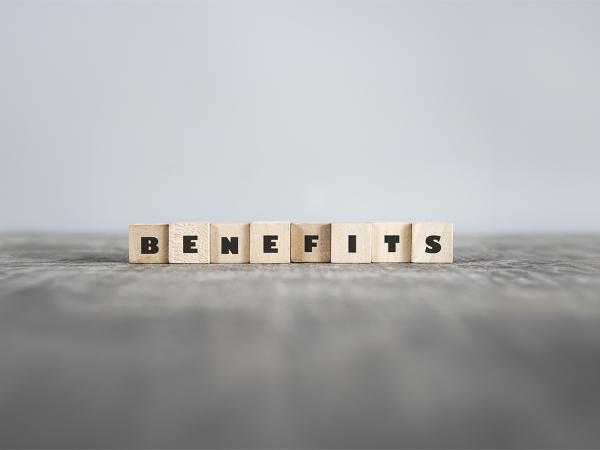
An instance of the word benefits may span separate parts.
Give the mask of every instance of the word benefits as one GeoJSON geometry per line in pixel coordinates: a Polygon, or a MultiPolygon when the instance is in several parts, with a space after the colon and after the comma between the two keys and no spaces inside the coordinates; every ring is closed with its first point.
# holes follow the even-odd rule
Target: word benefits
{"type": "Polygon", "coordinates": [[[453,259],[453,225],[448,223],[308,223],[271,222],[213,224],[205,223],[137,224],[129,226],[129,262],[146,264],[153,263],[215,263],[219,264],[244,263],[375,263],[383,262],[394,263],[451,263],[453,259]]]}

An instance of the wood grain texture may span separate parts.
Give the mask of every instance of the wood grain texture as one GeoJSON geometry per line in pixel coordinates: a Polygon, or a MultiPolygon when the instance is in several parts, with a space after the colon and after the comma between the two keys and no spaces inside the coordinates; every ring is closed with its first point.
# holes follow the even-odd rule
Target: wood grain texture
{"type": "Polygon", "coordinates": [[[372,262],[411,262],[411,223],[400,222],[394,223],[373,223],[372,238],[372,262]]]}
{"type": "Polygon", "coordinates": [[[218,224],[210,224],[211,233],[210,242],[211,247],[210,258],[211,263],[231,264],[246,263],[250,263],[250,246],[249,223],[222,223],[218,224]],[[223,246],[223,239],[238,245],[237,248],[229,248],[225,249],[223,246]]]}
{"type": "Polygon", "coordinates": [[[129,263],[144,264],[168,263],[169,252],[168,247],[169,240],[168,231],[169,227],[168,224],[133,224],[129,226],[129,263]],[[158,239],[158,252],[154,253],[142,253],[142,244],[141,239],[146,237],[158,239]]]}
{"type": "Polygon", "coordinates": [[[174,223],[169,225],[169,263],[210,263],[210,225],[207,223],[174,223]],[[193,237],[193,241],[190,245],[189,253],[184,251],[184,236],[193,237]]]}
{"type": "Polygon", "coordinates": [[[327,263],[331,261],[331,224],[327,223],[291,223],[291,262],[318,263],[327,263]],[[306,236],[311,237],[315,237],[309,239],[308,248],[306,241],[306,236]]]}
{"type": "Polygon", "coordinates": [[[250,224],[250,263],[290,263],[290,222],[254,222],[250,224]],[[268,249],[273,252],[265,252],[265,236],[273,236],[269,241],[268,249]]]}
{"type": "Polygon", "coordinates": [[[127,235],[60,234],[0,235],[0,346],[3,362],[0,383],[0,438],[1,448],[353,448],[357,446],[387,448],[600,448],[600,391],[597,387],[600,361],[600,235],[563,235],[455,236],[454,264],[252,264],[145,265],[127,264],[127,235]]]}
{"type": "Polygon", "coordinates": [[[447,223],[413,223],[412,228],[411,262],[416,263],[453,263],[453,224],[447,223]],[[439,251],[434,253],[431,251],[437,251],[436,247],[439,243],[439,251]],[[433,240],[428,243],[428,239],[433,240]]]}
{"type": "Polygon", "coordinates": [[[331,223],[331,263],[371,263],[372,239],[372,223],[331,223]],[[350,236],[355,236],[355,249],[354,253],[351,248],[350,236]]]}

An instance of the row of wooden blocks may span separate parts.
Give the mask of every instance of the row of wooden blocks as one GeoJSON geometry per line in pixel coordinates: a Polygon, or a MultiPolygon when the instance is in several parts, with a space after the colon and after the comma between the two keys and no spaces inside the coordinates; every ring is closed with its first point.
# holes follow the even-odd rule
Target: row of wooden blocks
{"type": "Polygon", "coordinates": [[[421,263],[451,263],[453,259],[453,225],[448,223],[303,223],[278,222],[212,224],[206,223],[141,224],[129,225],[129,263],[337,263],[406,262],[421,263]]]}

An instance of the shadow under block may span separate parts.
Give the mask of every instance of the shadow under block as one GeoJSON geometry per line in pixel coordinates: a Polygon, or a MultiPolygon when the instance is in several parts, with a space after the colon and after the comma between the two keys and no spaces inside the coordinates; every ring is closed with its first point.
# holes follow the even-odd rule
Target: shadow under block
{"type": "Polygon", "coordinates": [[[372,227],[372,262],[411,262],[411,223],[373,223],[372,227]]]}
{"type": "Polygon", "coordinates": [[[177,223],[169,225],[169,263],[210,263],[210,225],[207,223],[177,223]]]}
{"type": "Polygon", "coordinates": [[[169,253],[169,228],[168,224],[134,224],[129,226],[129,263],[136,263],[147,264],[156,263],[168,263],[169,253]]]}
{"type": "Polygon", "coordinates": [[[250,224],[250,263],[290,263],[290,222],[254,222],[250,224]]]}
{"type": "Polygon", "coordinates": [[[414,263],[449,263],[453,262],[453,224],[447,223],[416,223],[412,225],[412,240],[411,261],[414,263]]]}
{"type": "Polygon", "coordinates": [[[333,223],[331,226],[331,263],[371,263],[372,237],[372,223],[333,223]]]}
{"type": "Polygon", "coordinates": [[[210,224],[210,262],[227,264],[232,263],[250,263],[250,223],[227,223],[225,224],[210,224]]]}
{"type": "Polygon", "coordinates": [[[291,239],[291,262],[304,263],[329,263],[331,260],[331,224],[299,223],[292,223],[290,231],[291,239]]]}

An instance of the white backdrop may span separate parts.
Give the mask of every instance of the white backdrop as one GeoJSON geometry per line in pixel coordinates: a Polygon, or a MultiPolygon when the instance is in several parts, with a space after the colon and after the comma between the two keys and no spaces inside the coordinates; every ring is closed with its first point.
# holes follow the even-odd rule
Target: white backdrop
{"type": "Polygon", "coordinates": [[[600,33],[600,2],[579,3],[340,1],[294,1],[110,2],[0,2],[0,230],[125,231],[128,223],[188,220],[227,221],[278,219],[313,221],[439,220],[456,222],[456,232],[600,231],[600,33]]]}

